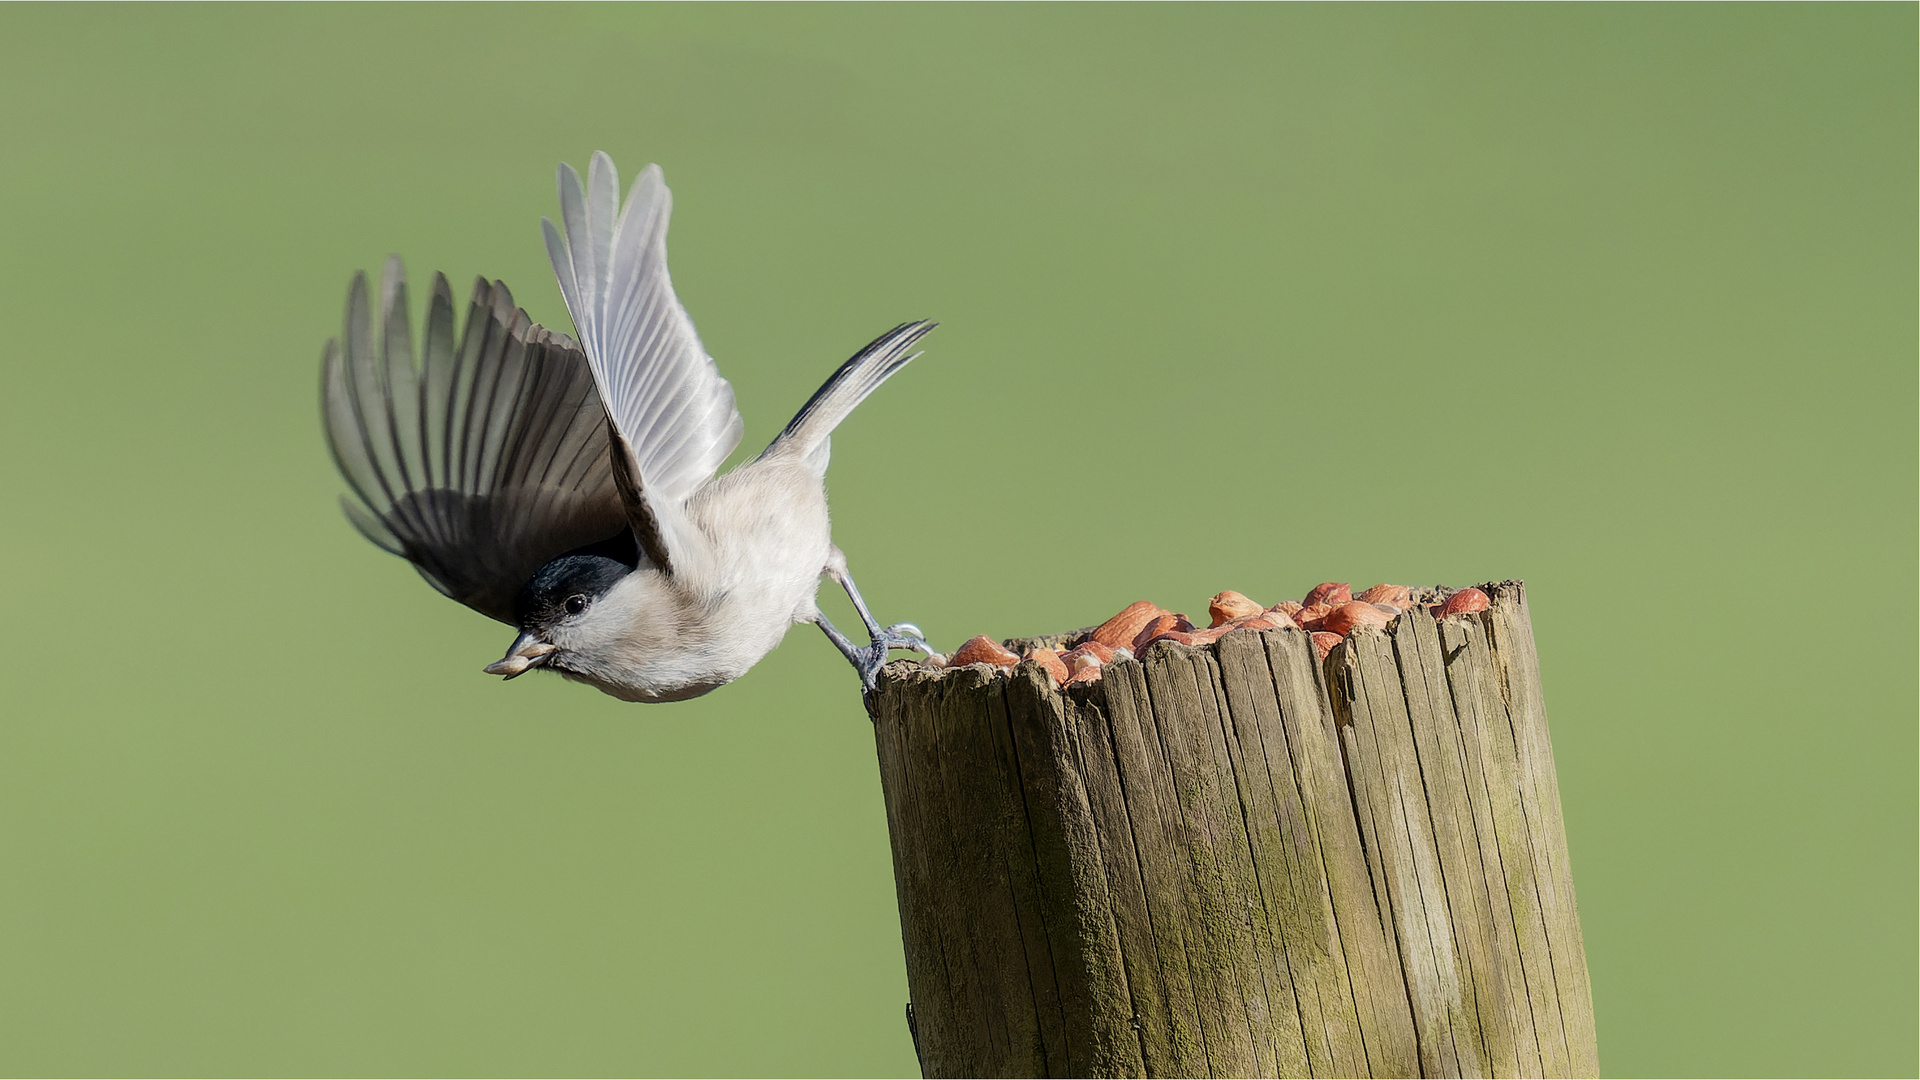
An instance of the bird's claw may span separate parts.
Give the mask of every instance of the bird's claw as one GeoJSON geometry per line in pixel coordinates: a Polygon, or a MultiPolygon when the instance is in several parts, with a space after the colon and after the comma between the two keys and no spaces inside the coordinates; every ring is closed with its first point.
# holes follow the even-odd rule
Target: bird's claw
{"type": "Polygon", "coordinates": [[[926,655],[933,655],[936,651],[926,642],[924,633],[916,625],[909,623],[899,623],[886,627],[882,632],[882,638],[890,648],[916,651],[926,655]]]}
{"type": "Polygon", "coordinates": [[[935,655],[935,650],[928,644],[919,628],[911,623],[901,623],[886,627],[864,647],[857,647],[855,663],[865,692],[870,694],[876,690],[878,675],[887,663],[889,652],[894,649],[912,650],[928,655],[935,655]]]}

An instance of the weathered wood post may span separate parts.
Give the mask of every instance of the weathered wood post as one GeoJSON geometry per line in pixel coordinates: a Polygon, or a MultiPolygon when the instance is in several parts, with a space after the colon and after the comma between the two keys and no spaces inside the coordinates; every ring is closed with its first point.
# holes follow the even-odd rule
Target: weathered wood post
{"type": "Polygon", "coordinates": [[[1598,1072],[1591,999],[1530,621],[1520,582],[1485,586],[1491,610],[1438,620],[1418,606],[1383,629],[1357,629],[1321,663],[1303,631],[1238,631],[1201,648],[1160,641],[1090,685],[1061,689],[1036,665],[932,669],[893,664],[871,703],[893,853],[911,1000],[909,1019],[923,1072],[930,1076],[1592,1076],[1598,1072]]]}

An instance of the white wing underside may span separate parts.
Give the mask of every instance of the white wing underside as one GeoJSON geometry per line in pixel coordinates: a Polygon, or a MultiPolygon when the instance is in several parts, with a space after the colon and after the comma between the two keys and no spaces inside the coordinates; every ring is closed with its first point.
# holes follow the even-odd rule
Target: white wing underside
{"type": "Polygon", "coordinates": [[[559,166],[559,192],[565,236],[544,218],[544,234],[551,262],[607,412],[632,451],[643,496],[660,519],[669,545],[676,546],[686,500],[709,480],[742,438],[743,426],[731,388],[702,346],[692,322],[672,290],[665,247],[672,200],[658,165],[649,165],[634,182],[624,208],[619,205],[617,171],[605,153],[595,153],[586,187],[571,166],[559,166]]]}

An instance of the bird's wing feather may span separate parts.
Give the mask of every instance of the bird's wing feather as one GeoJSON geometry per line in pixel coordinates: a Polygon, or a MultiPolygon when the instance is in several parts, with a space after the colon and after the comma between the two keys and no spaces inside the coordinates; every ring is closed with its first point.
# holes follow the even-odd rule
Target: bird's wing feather
{"type": "Polygon", "coordinates": [[[627,523],[608,458],[605,414],[585,357],[574,341],[530,323],[501,282],[476,281],[463,331],[456,337],[452,294],[444,275],[435,275],[419,363],[415,364],[403,267],[393,257],[382,274],[379,320],[374,319],[365,274],[356,275],[349,293],[343,337],[328,342],[324,356],[322,397],[326,431],[338,466],[355,494],[342,500],[350,521],[374,544],[408,559],[441,593],[511,625],[515,595],[541,565],[560,554],[616,536],[627,523]]]}
{"type": "Polygon", "coordinates": [[[711,478],[740,440],[744,428],[730,387],[702,346],[692,322],[672,290],[665,247],[672,200],[658,166],[649,165],[634,182],[624,208],[619,205],[617,172],[607,154],[594,154],[585,186],[572,167],[561,165],[558,178],[562,228],[543,220],[546,244],[563,295],[612,423],[626,444],[638,506],[629,509],[645,547],[647,522],[652,521],[662,553],[648,552],[664,569],[671,560],[695,555],[685,548],[698,543],[684,520],[685,501],[711,478]]]}

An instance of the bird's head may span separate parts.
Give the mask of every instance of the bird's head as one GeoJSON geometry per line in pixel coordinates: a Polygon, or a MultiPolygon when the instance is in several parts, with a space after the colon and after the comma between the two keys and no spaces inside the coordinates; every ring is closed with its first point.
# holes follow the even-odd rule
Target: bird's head
{"type": "Polygon", "coordinates": [[[618,538],[557,557],[540,568],[521,590],[515,602],[515,618],[520,632],[503,658],[483,669],[488,673],[513,678],[537,666],[549,666],[562,671],[570,669],[569,659],[592,656],[601,641],[616,633],[622,620],[603,603],[619,584],[635,572],[639,555],[629,532],[618,538]]]}

